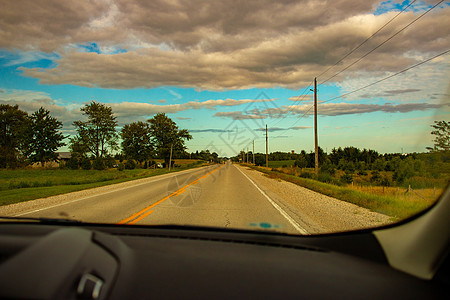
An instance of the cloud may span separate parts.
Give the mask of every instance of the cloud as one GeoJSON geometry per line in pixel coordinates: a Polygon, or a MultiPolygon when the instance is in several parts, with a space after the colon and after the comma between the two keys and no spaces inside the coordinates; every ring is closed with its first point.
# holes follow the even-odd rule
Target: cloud
{"type": "Polygon", "coordinates": [[[313,99],[313,95],[307,94],[300,96],[293,96],[288,99],[288,100],[296,102],[305,101],[312,101],[313,99]]]}
{"type": "MultiPolygon", "coordinates": [[[[11,50],[55,52],[61,57],[54,60],[56,66],[52,68],[20,68],[26,76],[37,78],[44,84],[71,84],[81,86],[126,89],[162,86],[176,86],[218,90],[281,86],[291,88],[307,86],[313,78],[330,67],[334,66],[319,79],[324,80],[388,38],[417,16],[418,12],[410,11],[404,13],[341,63],[335,66],[335,62],[368,37],[398,12],[389,12],[378,15],[371,14],[379,0],[364,1],[342,0],[330,2],[315,0],[274,2],[265,0],[231,3],[227,0],[209,2],[199,1],[184,1],[180,2],[124,0],[91,2],[46,0],[38,0],[26,5],[20,1],[3,1],[0,17],[0,47],[11,50]],[[88,45],[94,42],[98,47],[99,53],[76,50],[76,45],[88,45]],[[125,53],[103,50],[110,49],[126,49],[125,53]]],[[[332,79],[337,83],[349,78],[371,77],[398,71],[426,57],[448,49],[447,38],[450,34],[449,6],[433,11],[414,25],[414,30],[405,30],[369,56],[342,74],[332,79]]]]}
{"type": "Polygon", "coordinates": [[[232,132],[232,130],[216,129],[190,129],[189,132],[194,133],[201,133],[208,132],[217,133],[221,133],[232,132]]]}
{"type": "Polygon", "coordinates": [[[268,117],[264,115],[246,114],[244,114],[240,111],[234,111],[232,112],[218,112],[212,116],[215,117],[222,117],[231,118],[234,120],[254,119],[264,119],[268,117]]]}
{"type": "Polygon", "coordinates": [[[358,96],[361,98],[368,98],[385,97],[396,96],[402,94],[417,92],[421,91],[421,89],[403,89],[399,90],[387,90],[380,93],[374,94],[365,94],[358,96]]]}
{"type": "Polygon", "coordinates": [[[159,101],[158,99],[158,103],[164,103],[168,102],[164,99],[160,99],[159,101]]]}
{"type": "MultiPolygon", "coordinates": [[[[318,107],[318,114],[324,116],[334,116],[345,115],[360,114],[376,112],[397,113],[397,112],[404,113],[415,111],[420,111],[447,108],[450,104],[411,103],[397,104],[386,103],[382,105],[378,104],[368,104],[346,103],[324,103],[318,107]]],[[[262,110],[260,114],[276,118],[283,117],[288,114],[303,116],[304,115],[312,115],[313,111],[310,105],[299,105],[295,106],[284,106],[277,108],[273,108],[262,110]]]]}
{"type": "MultiPolygon", "coordinates": [[[[251,103],[270,102],[274,99],[220,99],[216,100],[208,100],[201,102],[192,101],[182,104],[170,104],[164,105],[148,103],[127,102],[115,103],[104,103],[111,107],[113,112],[117,117],[120,125],[133,122],[137,120],[143,120],[158,113],[176,113],[187,110],[194,109],[208,109],[213,110],[219,107],[229,107],[251,103]]],[[[13,105],[18,104],[21,109],[31,114],[42,106],[49,110],[52,114],[64,123],[64,126],[71,126],[72,122],[81,118],[80,104],[64,104],[58,100],[52,99],[48,93],[36,91],[18,90],[3,90],[0,93],[0,103],[13,105]]],[[[177,117],[180,120],[187,120],[192,118],[177,117]]]]}
{"type": "Polygon", "coordinates": [[[41,107],[43,107],[51,112],[52,116],[63,122],[64,126],[70,126],[74,120],[78,120],[81,114],[78,107],[71,107],[70,105],[64,106],[58,101],[50,97],[50,95],[44,92],[23,90],[6,89],[3,93],[0,93],[0,104],[19,105],[20,109],[30,114],[36,111],[41,107]]]}
{"type": "Polygon", "coordinates": [[[117,103],[107,103],[107,105],[111,106],[115,114],[119,117],[144,117],[151,116],[158,113],[175,113],[191,109],[211,109],[211,110],[224,106],[228,107],[233,106],[237,106],[248,103],[269,102],[274,100],[272,99],[241,99],[239,100],[233,99],[208,100],[201,102],[191,101],[181,104],[176,104],[160,105],[148,103],[125,102],[117,103]]]}
{"type": "MultiPolygon", "coordinates": [[[[295,126],[293,127],[286,128],[274,127],[268,127],[267,131],[268,130],[270,132],[287,131],[288,130],[301,130],[313,128],[310,126],[295,126]]],[[[264,128],[259,128],[255,130],[265,132],[266,129],[264,128]]]]}

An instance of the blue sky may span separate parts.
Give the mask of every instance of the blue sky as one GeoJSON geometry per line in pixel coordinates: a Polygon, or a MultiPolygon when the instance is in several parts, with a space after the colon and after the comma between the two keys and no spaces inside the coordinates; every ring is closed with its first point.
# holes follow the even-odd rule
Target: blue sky
{"type": "MultiPolygon", "coordinates": [[[[329,151],[334,147],[352,146],[375,149],[381,152],[423,152],[431,143],[430,126],[433,120],[449,120],[449,54],[443,55],[414,69],[345,97],[326,101],[370,84],[450,49],[449,36],[448,3],[441,4],[412,26],[356,64],[324,84],[319,84],[362,56],[419,16],[434,4],[417,1],[382,31],[337,65],[335,63],[408,5],[408,1],[368,1],[359,7],[345,1],[334,8],[335,15],[327,15],[327,9],[316,4],[318,14],[325,14],[322,21],[311,22],[301,4],[281,9],[270,4],[243,8],[228,8],[242,14],[242,20],[228,19],[227,14],[218,14],[215,6],[205,8],[211,13],[204,15],[188,14],[187,19],[173,21],[165,12],[167,7],[161,3],[161,12],[153,10],[151,21],[143,13],[151,8],[131,9],[120,1],[98,1],[93,11],[91,4],[67,3],[73,13],[62,20],[56,17],[58,10],[48,0],[41,11],[20,12],[29,8],[9,3],[6,9],[10,15],[15,15],[22,27],[1,17],[0,84],[0,103],[17,104],[30,113],[43,105],[64,123],[64,134],[75,134],[72,121],[82,118],[78,108],[92,100],[111,105],[121,125],[147,119],[157,112],[165,112],[182,128],[190,130],[194,138],[187,143],[188,151],[207,149],[228,157],[250,146],[255,139],[255,151],[264,152],[264,133],[260,130],[267,124],[269,128],[269,151],[313,150],[313,118],[310,111],[312,95],[309,84],[318,75],[319,121],[319,145],[329,151]],[[27,24],[43,29],[41,33],[26,28],[27,24]],[[66,19],[70,21],[71,27],[63,27],[66,19]],[[81,13],[87,11],[93,14],[87,17],[81,13]],[[438,23],[441,30],[432,30],[438,23]]],[[[182,13],[191,9],[181,5],[176,8],[182,13]]]]}

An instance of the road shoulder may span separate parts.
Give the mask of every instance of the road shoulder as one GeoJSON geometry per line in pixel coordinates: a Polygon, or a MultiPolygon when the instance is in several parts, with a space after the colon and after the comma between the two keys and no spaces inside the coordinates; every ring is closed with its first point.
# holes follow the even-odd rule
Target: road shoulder
{"type": "Polygon", "coordinates": [[[368,209],[318,193],[292,183],[278,179],[269,178],[263,173],[253,169],[236,165],[239,168],[248,176],[294,219],[306,228],[310,234],[348,231],[360,229],[376,227],[392,223],[390,217],[379,213],[373,212],[368,209]]]}

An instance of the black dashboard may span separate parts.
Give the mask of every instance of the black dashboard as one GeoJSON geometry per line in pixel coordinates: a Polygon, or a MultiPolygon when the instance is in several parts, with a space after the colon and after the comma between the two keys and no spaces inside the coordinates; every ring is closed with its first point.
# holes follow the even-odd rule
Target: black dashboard
{"type": "Polygon", "coordinates": [[[420,279],[395,270],[388,265],[380,246],[370,231],[318,236],[296,237],[274,233],[173,226],[147,227],[82,224],[75,226],[9,222],[0,226],[0,297],[11,299],[190,299],[271,298],[329,299],[442,299],[448,296],[448,282],[438,279],[429,281],[420,279]]]}

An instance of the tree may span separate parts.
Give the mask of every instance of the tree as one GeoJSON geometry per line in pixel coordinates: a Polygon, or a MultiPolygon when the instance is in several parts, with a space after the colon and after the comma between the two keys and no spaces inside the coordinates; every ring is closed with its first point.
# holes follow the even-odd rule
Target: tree
{"type": "Polygon", "coordinates": [[[103,158],[108,152],[108,147],[112,150],[116,149],[118,135],[115,128],[117,124],[116,118],[112,112],[112,108],[104,104],[93,101],[81,108],[83,115],[87,116],[87,121],[76,121],[72,123],[76,128],[78,136],[70,141],[81,144],[75,146],[86,149],[96,158],[103,158]]]}
{"type": "Polygon", "coordinates": [[[24,126],[28,116],[27,113],[19,109],[18,105],[13,106],[6,104],[1,104],[0,107],[0,168],[10,167],[14,167],[17,165],[19,152],[18,149],[21,143],[22,135],[24,131],[24,126]]]}
{"type": "Polygon", "coordinates": [[[449,151],[450,149],[450,123],[445,121],[434,121],[435,124],[430,126],[436,130],[431,131],[431,134],[436,136],[435,137],[433,141],[434,143],[434,147],[427,147],[428,150],[433,151],[449,151]]]}
{"type": "Polygon", "coordinates": [[[58,148],[66,144],[62,141],[66,138],[60,131],[63,125],[62,122],[51,116],[49,111],[41,107],[30,116],[26,132],[23,136],[23,146],[22,144],[23,154],[32,162],[40,162],[43,167],[45,162],[57,160],[58,156],[56,152],[58,148]]]}
{"type": "Polygon", "coordinates": [[[298,158],[295,162],[294,164],[295,166],[300,168],[301,169],[305,168],[307,166],[308,162],[304,154],[300,154],[298,158]]]}
{"type": "Polygon", "coordinates": [[[121,134],[122,142],[121,144],[123,152],[127,158],[130,158],[138,161],[140,164],[150,158],[153,151],[153,147],[150,132],[149,124],[140,121],[125,125],[122,129],[121,134]]]}
{"type": "Polygon", "coordinates": [[[159,157],[164,159],[167,167],[169,164],[169,159],[171,147],[172,147],[172,151],[179,150],[177,151],[185,150],[186,148],[183,141],[192,139],[192,137],[186,129],[180,130],[174,121],[173,121],[163,113],[158,113],[152,118],[148,120],[150,127],[149,129],[153,145],[159,157]]]}

